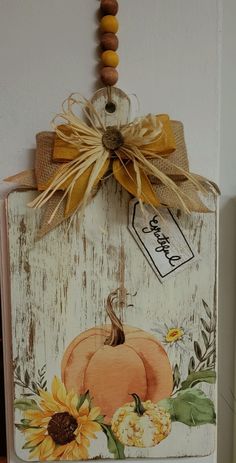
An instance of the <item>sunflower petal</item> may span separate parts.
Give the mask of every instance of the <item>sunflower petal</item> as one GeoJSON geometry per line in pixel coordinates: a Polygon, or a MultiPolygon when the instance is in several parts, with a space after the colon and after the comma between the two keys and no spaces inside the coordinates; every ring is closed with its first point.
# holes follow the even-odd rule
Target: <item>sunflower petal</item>
{"type": "Polygon", "coordinates": [[[43,435],[36,437],[35,438],[28,441],[29,443],[29,447],[33,447],[39,444],[43,441],[45,436],[44,437],[44,433],[43,435]]]}
{"type": "Polygon", "coordinates": [[[65,404],[66,398],[66,390],[64,384],[61,383],[58,377],[55,376],[53,379],[52,384],[52,388],[51,386],[52,393],[54,400],[62,404],[65,404]]]}
{"type": "Polygon", "coordinates": [[[88,458],[88,451],[86,447],[82,446],[79,447],[80,459],[83,460],[87,460],[88,458]]]}
{"type": "Polygon", "coordinates": [[[35,448],[31,450],[29,456],[28,455],[29,460],[36,459],[38,460],[39,458],[40,450],[40,446],[36,446],[35,448]]]}
{"type": "Polygon", "coordinates": [[[40,460],[44,461],[48,459],[47,458],[51,456],[55,448],[55,444],[53,440],[50,436],[47,436],[40,445],[40,460]]]}
{"type": "Polygon", "coordinates": [[[89,416],[88,416],[90,420],[95,420],[101,413],[101,408],[99,407],[93,407],[90,411],[89,416]]]}
{"type": "Polygon", "coordinates": [[[66,449],[68,445],[69,444],[64,444],[66,445],[62,445],[56,446],[54,450],[52,455],[55,460],[60,459],[61,455],[62,456],[66,449]]]}
{"type": "Polygon", "coordinates": [[[85,424],[84,424],[82,429],[81,432],[84,436],[88,436],[88,437],[97,432],[99,432],[101,431],[101,427],[100,424],[97,423],[92,421],[89,421],[85,424]]]}
{"type": "Polygon", "coordinates": [[[35,410],[29,409],[24,412],[24,416],[26,419],[33,420],[40,420],[45,417],[45,415],[44,411],[39,410],[35,410]]]}
{"type": "Polygon", "coordinates": [[[43,439],[45,434],[45,429],[43,428],[29,428],[25,431],[27,438],[27,439],[30,443],[33,439],[40,437],[43,439]]]}
{"type": "Polygon", "coordinates": [[[77,406],[78,404],[78,395],[72,391],[68,394],[66,402],[66,404],[70,413],[74,416],[77,416],[78,414],[77,406]]]}
{"type": "Polygon", "coordinates": [[[145,203],[150,204],[156,207],[160,205],[160,201],[159,201],[148,177],[144,171],[140,169],[141,187],[141,193],[142,194],[138,195],[138,186],[137,182],[136,173],[132,161],[127,162],[125,165],[121,163],[119,159],[115,159],[113,163],[113,173],[117,181],[130,193],[145,203]]]}
{"type": "Polygon", "coordinates": [[[46,401],[53,401],[53,398],[51,393],[42,389],[40,389],[39,394],[40,392],[40,396],[44,401],[48,402],[46,401]]]}
{"type": "Polygon", "coordinates": [[[90,446],[90,442],[88,438],[82,434],[80,432],[77,437],[76,435],[76,441],[78,445],[82,445],[86,447],[89,447],[90,446]]]}
{"type": "Polygon", "coordinates": [[[89,403],[88,399],[85,399],[85,400],[79,409],[79,416],[82,417],[86,416],[86,420],[89,414],[89,403]]]}
{"type": "Polygon", "coordinates": [[[73,441],[69,444],[67,444],[67,447],[63,455],[63,458],[70,459],[74,459],[74,453],[78,447],[78,446],[75,440],[73,441]]]}

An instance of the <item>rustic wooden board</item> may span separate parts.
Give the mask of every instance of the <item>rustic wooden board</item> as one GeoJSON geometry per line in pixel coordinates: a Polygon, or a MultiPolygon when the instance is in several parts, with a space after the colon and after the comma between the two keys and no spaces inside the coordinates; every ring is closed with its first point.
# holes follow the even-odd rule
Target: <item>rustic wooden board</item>
{"type": "MultiPolygon", "coordinates": [[[[204,348],[201,332],[202,327],[200,318],[206,316],[202,300],[206,301],[215,320],[217,306],[216,297],[216,214],[193,214],[190,218],[178,212],[176,218],[190,244],[201,256],[187,268],[161,284],[131,235],[127,229],[129,195],[118,186],[114,180],[110,178],[102,187],[87,207],[83,218],[79,221],[75,219],[67,233],[67,224],[62,224],[40,241],[34,241],[39,224],[41,212],[29,209],[26,205],[35,196],[36,192],[13,192],[9,195],[7,205],[10,264],[12,331],[12,346],[14,365],[20,365],[22,373],[27,370],[30,378],[34,378],[38,370],[46,363],[46,377],[49,385],[55,374],[60,377],[60,366],[63,353],[70,342],[79,334],[89,328],[100,325],[107,321],[104,307],[107,296],[113,290],[119,287],[128,291],[127,304],[134,304],[121,310],[119,315],[127,324],[141,328],[153,334],[153,328],[164,322],[170,327],[175,320],[188,327],[192,341],[196,340],[204,348]]],[[[149,457],[200,456],[210,454],[215,448],[215,427],[212,425],[190,428],[180,423],[173,423],[171,435],[156,447],[143,449],[125,448],[126,457],[149,457]]],[[[107,450],[105,436],[101,433],[98,439],[91,444],[90,455],[91,459],[97,457],[112,458],[107,450]]],[[[190,357],[194,355],[193,342],[181,353],[180,372],[182,380],[186,377],[190,357]]],[[[25,438],[16,429],[15,434],[15,449],[18,456],[24,460],[28,458],[28,450],[21,450],[25,438]]],[[[169,356],[173,365],[180,361],[179,350],[169,350],[169,356]]],[[[214,385],[203,385],[202,387],[209,397],[215,399],[214,385]]],[[[19,397],[22,392],[22,387],[15,385],[15,397],[19,397]]],[[[15,421],[19,420],[20,414],[16,410],[15,421]]],[[[161,335],[156,332],[156,336],[161,340],[161,335]]]]}

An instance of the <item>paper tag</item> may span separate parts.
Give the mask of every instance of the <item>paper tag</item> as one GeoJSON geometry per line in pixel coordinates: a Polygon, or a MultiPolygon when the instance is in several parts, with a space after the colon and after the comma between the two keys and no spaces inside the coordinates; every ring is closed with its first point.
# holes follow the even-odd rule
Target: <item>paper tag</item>
{"type": "Polygon", "coordinates": [[[168,208],[160,208],[160,214],[156,213],[151,206],[146,206],[143,212],[137,199],[132,199],[129,205],[129,222],[128,226],[129,230],[139,246],[149,263],[160,280],[163,281],[168,277],[181,270],[191,261],[195,258],[195,254],[188,242],[176,219],[173,214],[168,208]]]}

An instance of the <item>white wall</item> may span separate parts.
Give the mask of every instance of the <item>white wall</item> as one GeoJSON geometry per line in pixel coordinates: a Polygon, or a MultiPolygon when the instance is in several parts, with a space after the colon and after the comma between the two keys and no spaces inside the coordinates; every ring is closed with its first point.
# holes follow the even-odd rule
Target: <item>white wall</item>
{"type": "Polygon", "coordinates": [[[236,280],[236,181],[235,177],[236,167],[235,131],[236,111],[236,92],[235,88],[236,78],[236,55],[235,51],[236,37],[235,21],[236,15],[236,0],[223,0],[223,18],[221,80],[221,131],[220,162],[220,184],[222,193],[220,205],[220,239],[219,268],[219,391],[219,428],[218,432],[219,448],[219,463],[236,461],[236,451],[233,460],[232,455],[233,425],[233,408],[234,404],[233,393],[233,376],[235,337],[236,280]]]}
{"type": "MultiPolygon", "coordinates": [[[[140,113],[155,112],[168,112],[171,116],[184,122],[192,171],[200,172],[214,180],[219,181],[219,144],[220,87],[219,72],[221,33],[219,0],[120,0],[120,77],[119,86],[128,93],[137,94],[140,104],[140,113]]],[[[50,119],[59,109],[61,101],[72,91],[78,91],[89,98],[96,86],[96,10],[100,3],[96,0],[0,0],[0,150],[1,178],[32,165],[35,133],[49,128],[50,119]]],[[[221,374],[219,386],[220,399],[219,422],[219,436],[220,446],[218,463],[230,463],[232,442],[232,413],[225,400],[231,404],[230,390],[232,383],[233,347],[233,318],[234,294],[232,289],[236,272],[232,256],[232,249],[235,256],[235,205],[231,199],[235,194],[235,180],[230,167],[235,163],[233,139],[235,117],[228,124],[228,108],[236,97],[228,90],[235,68],[230,71],[231,61],[227,53],[230,48],[234,54],[233,43],[233,12],[235,0],[223,0],[223,4],[227,7],[224,16],[225,32],[223,36],[223,78],[221,186],[223,191],[221,228],[223,229],[221,253],[222,263],[221,268],[220,362],[221,374]]],[[[200,460],[205,463],[216,461],[211,456],[200,460]]],[[[185,459],[184,462],[196,463],[199,459],[185,459]]]]}

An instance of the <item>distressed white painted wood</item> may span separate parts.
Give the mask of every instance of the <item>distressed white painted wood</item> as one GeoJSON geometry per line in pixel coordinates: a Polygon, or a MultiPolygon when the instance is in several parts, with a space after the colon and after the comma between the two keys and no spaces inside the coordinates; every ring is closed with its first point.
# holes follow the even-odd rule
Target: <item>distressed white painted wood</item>
{"type": "MultiPolygon", "coordinates": [[[[171,320],[187,321],[195,339],[202,345],[200,317],[205,316],[202,299],[206,300],[211,310],[216,311],[216,214],[194,214],[189,218],[179,213],[177,219],[188,240],[201,255],[201,259],[162,285],[159,281],[128,230],[127,225],[127,215],[130,196],[118,186],[111,178],[99,191],[87,207],[83,219],[74,221],[68,233],[66,224],[62,224],[40,241],[35,241],[36,230],[39,225],[40,213],[26,207],[27,203],[35,197],[35,192],[12,192],[8,199],[9,246],[10,255],[13,357],[23,368],[27,368],[31,377],[46,363],[47,367],[47,377],[49,385],[55,373],[60,376],[60,363],[65,349],[72,339],[86,329],[102,324],[106,321],[105,302],[109,293],[118,287],[124,287],[129,292],[128,303],[134,305],[120,312],[120,316],[128,324],[142,328],[150,332],[161,322],[171,323],[171,320]]],[[[126,449],[126,455],[132,457],[160,457],[206,455],[214,451],[215,429],[213,424],[191,429],[179,423],[174,423],[171,435],[157,447],[150,449],[126,449]]],[[[106,442],[102,434],[91,449],[91,457],[101,455],[106,458],[110,456],[106,449],[106,442]]],[[[22,440],[18,432],[15,442],[16,454],[24,460],[28,452],[21,450],[22,440]]],[[[182,377],[187,376],[187,365],[194,348],[186,351],[181,368],[182,377]]],[[[22,390],[16,385],[15,393],[18,397],[22,390]]],[[[203,389],[212,396],[212,386],[203,389]]],[[[177,359],[173,353],[170,357],[174,364],[177,359]]]]}

